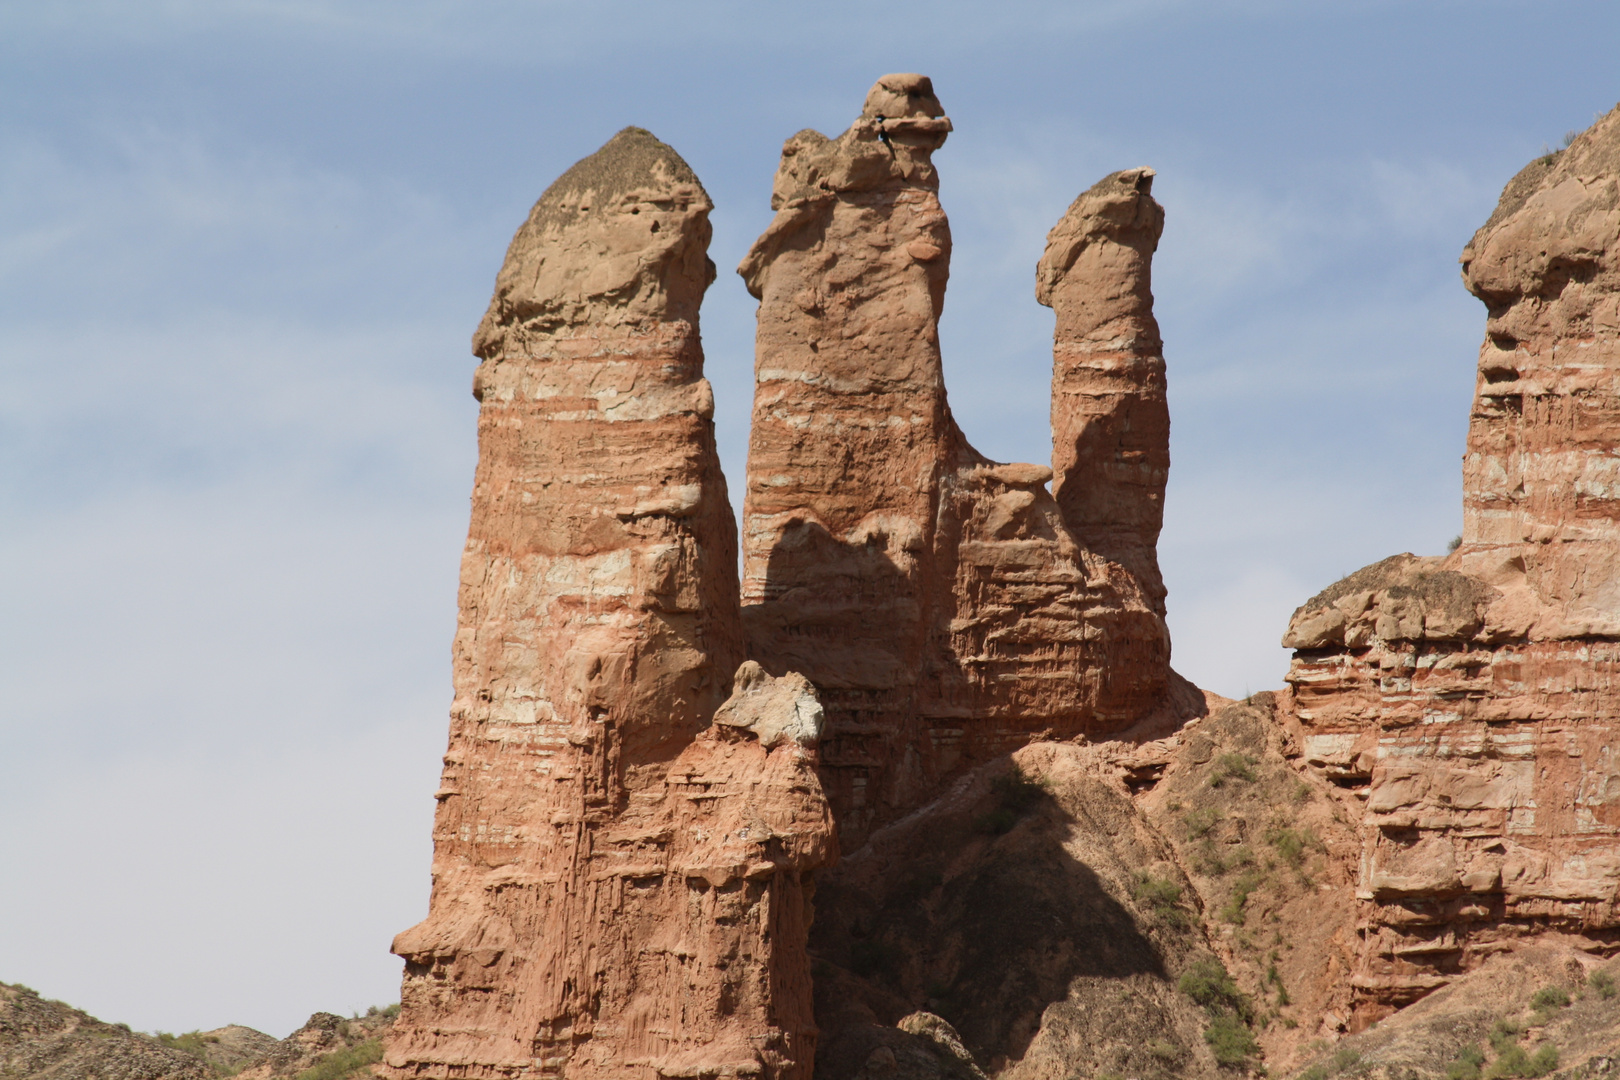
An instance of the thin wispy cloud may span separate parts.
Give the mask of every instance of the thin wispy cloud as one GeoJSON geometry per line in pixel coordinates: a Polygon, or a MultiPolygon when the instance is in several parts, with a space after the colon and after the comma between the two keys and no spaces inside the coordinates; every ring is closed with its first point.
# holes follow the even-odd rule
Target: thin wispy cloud
{"type": "Polygon", "coordinates": [[[469,342],[509,237],[545,184],[628,122],[650,126],[692,162],[717,202],[713,255],[722,270],[702,313],[722,454],[738,498],[752,387],[754,304],[730,270],[770,219],[769,182],[781,141],[803,126],[842,131],[878,73],[910,69],[932,74],[958,129],[937,159],[957,246],[942,335],[953,410],[973,443],[1002,460],[1046,460],[1051,314],[1032,300],[1033,271],[1047,232],[1077,193],[1114,168],[1151,164],[1169,217],[1154,276],[1170,371],[1173,468],[1162,547],[1177,668],[1207,687],[1232,695],[1277,685],[1288,658],[1276,643],[1294,606],[1337,576],[1400,549],[1438,551],[1456,528],[1457,463],[1482,315],[1457,282],[1455,257],[1508,178],[1541,144],[1615,98],[1608,52],[1620,15],[1599,2],[1482,5],[1541,13],[1506,40],[1474,3],[1111,2],[931,6],[476,2],[66,2],[0,8],[0,575],[1,859],[23,885],[0,892],[0,972],[115,1021],[179,1030],[236,1020],[283,1034],[313,1010],[387,1003],[398,982],[385,942],[424,911],[431,794],[443,743],[455,590],[475,445],[469,342]],[[1458,75],[1485,65],[1496,73],[1490,101],[1458,75]],[[1516,61],[1557,53],[1558,81],[1516,61]]]}

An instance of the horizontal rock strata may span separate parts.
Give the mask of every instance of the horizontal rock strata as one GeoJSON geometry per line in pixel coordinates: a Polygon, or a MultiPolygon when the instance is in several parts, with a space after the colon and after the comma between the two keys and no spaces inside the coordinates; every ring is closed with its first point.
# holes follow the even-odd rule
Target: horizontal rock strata
{"type": "Polygon", "coordinates": [[[1597,950],[1620,944],[1620,642],[1620,111],[1616,109],[1558,153],[1532,163],[1509,184],[1492,216],[1462,253],[1464,282],[1489,310],[1464,463],[1464,530],[1460,548],[1446,558],[1394,557],[1358,572],[1309,601],[1295,615],[1283,644],[1297,650],[1288,679],[1307,761],[1365,797],[1360,885],[1365,943],[1355,979],[1362,1023],[1416,999],[1526,935],[1551,929],[1579,935],[1597,950]]]}
{"type": "Polygon", "coordinates": [[[821,717],[813,689],[800,678],[741,668],[730,700],[721,708],[741,657],[734,523],[713,443],[711,390],[703,377],[697,306],[715,271],[707,258],[710,200],[687,164],[646,131],[626,129],[545,192],[513,241],[476,341],[480,452],[462,572],[450,736],[434,829],[433,889],[428,920],[398,936],[393,949],[407,960],[401,1013],[384,1060],[392,1077],[806,1077],[814,1048],[808,965],[809,873],[834,858],[831,818],[814,769],[821,717]]]}
{"type": "Polygon", "coordinates": [[[1147,193],[1151,170],[1138,170],[1096,198],[1080,200],[1054,233],[1042,271],[1042,299],[1059,308],[1059,455],[1074,507],[1067,511],[1046,488],[1054,473],[1046,465],[993,463],[972,449],[954,423],[945,397],[938,336],[952,244],[932,159],[951,127],[926,77],[893,74],[878,81],[854,125],[835,140],[807,130],[787,141],[773,191],[774,220],[738,268],[759,305],[755,396],[744,515],[743,603],[749,655],[772,671],[801,670],[820,688],[829,718],[822,770],[846,846],[928,798],[961,770],[1019,747],[1042,731],[1067,736],[1118,731],[1164,703],[1172,686],[1160,583],[1153,555],[1168,457],[1162,368],[1145,266],[1163,215],[1147,193]],[[1108,494],[1088,501],[1079,495],[1090,483],[1108,494]]]}
{"type": "Polygon", "coordinates": [[[1037,273],[1037,299],[1056,312],[1052,404],[1054,491],[1067,525],[1081,544],[1130,570],[1164,615],[1164,589],[1156,553],[1169,465],[1169,418],[1162,342],[1152,308],[1151,259],[1163,230],[1164,210],[1150,195],[1154,170],[1138,168],[1112,174],[1081,195],[1050,234],[1037,273]]]}

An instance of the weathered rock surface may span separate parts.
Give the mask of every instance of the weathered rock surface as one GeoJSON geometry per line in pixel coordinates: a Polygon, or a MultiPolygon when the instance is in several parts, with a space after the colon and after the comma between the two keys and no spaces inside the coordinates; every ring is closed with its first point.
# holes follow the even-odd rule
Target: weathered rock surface
{"type": "Polygon", "coordinates": [[[1614,755],[1620,715],[1620,115],[1617,108],[1562,151],[1529,165],[1508,185],[1495,212],[1462,253],[1464,282],[1489,310],[1464,463],[1464,530],[1460,549],[1444,559],[1398,555],[1360,571],[1308,601],[1295,615],[1283,643],[1297,651],[1288,678],[1305,760],[1365,799],[1359,886],[1365,942],[1355,976],[1360,1024],[1417,999],[1531,934],[1560,930],[1602,950],[1620,944],[1620,765],[1614,755]]]}
{"type": "Polygon", "coordinates": [[[393,949],[407,960],[401,1012],[384,1063],[394,1077],[804,1077],[814,1048],[806,939],[810,872],[835,856],[830,816],[815,773],[818,702],[803,678],[746,669],[714,724],[741,658],[734,524],[712,439],[712,394],[703,376],[697,305],[715,273],[707,257],[709,199],[686,163],[647,132],[630,127],[551,185],[512,242],[489,311],[477,333],[480,454],[462,576],[450,740],[436,814],[432,897],[428,920],[398,936],[393,949]]]}
{"type": "Polygon", "coordinates": [[[1162,342],[1152,308],[1151,259],[1163,230],[1164,210],[1150,195],[1154,170],[1139,167],[1111,174],[1079,196],[1049,235],[1037,272],[1037,299],[1056,313],[1052,402],[1054,492],[1064,520],[1080,544],[1128,568],[1164,615],[1164,589],[1156,555],[1169,463],[1169,418],[1162,342]]]}
{"type": "Polygon", "coordinates": [[[805,130],[786,143],[771,202],[777,215],[738,269],[759,301],[755,396],[744,514],[743,607],[749,656],[771,671],[801,670],[819,689],[827,712],[822,771],[846,847],[933,796],[956,775],[1047,733],[1058,737],[1119,731],[1155,709],[1197,710],[1200,697],[1171,675],[1160,580],[1153,557],[1168,457],[1161,363],[1146,269],[1163,215],[1147,193],[1151,170],[1116,175],[1082,198],[1054,231],[1041,272],[1041,297],[1059,309],[1056,417],[1072,507],[1062,507],[1047,490],[1051,467],[990,462],[968,445],[946,405],[937,328],[948,275],[951,241],[932,158],[951,128],[927,78],[890,74],[873,86],[858,120],[836,140],[805,130]]]}

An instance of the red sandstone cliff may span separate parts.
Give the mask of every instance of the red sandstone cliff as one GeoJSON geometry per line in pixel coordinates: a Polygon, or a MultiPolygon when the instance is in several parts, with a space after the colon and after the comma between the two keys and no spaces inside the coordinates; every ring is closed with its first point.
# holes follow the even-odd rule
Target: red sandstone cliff
{"type": "Polygon", "coordinates": [[[703,378],[697,307],[715,272],[707,257],[709,197],[680,156],[646,132],[630,127],[550,186],[512,242],[489,310],[475,337],[480,454],[462,573],[450,739],[436,813],[431,914],[393,944],[407,962],[401,1012],[384,1063],[393,1077],[520,1077],[807,1076],[814,1045],[806,943],[810,871],[834,858],[831,823],[814,767],[821,716],[813,688],[796,675],[775,679],[746,664],[725,700],[741,655],[733,519],[713,443],[711,390],[703,378]]]}
{"type": "Polygon", "coordinates": [[[1362,1024],[1411,1002],[1529,935],[1551,930],[1575,934],[1593,951],[1620,944],[1620,764],[1614,757],[1620,726],[1620,217],[1620,113],[1617,108],[1560,152],[1532,163],[1509,183],[1496,210],[1462,253],[1464,282],[1489,310],[1464,461],[1464,528],[1461,547],[1448,557],[1397,556],[1357,572],[1310,600],[1295,615],[1283,644],[1296,650],[1288,680],[1306,761],[1365,799],[1358,891],[1364,940],[1354,979],[1362,1024]]]}
{"type": "Polygon", "coordinates": [[[1116,732],[1160,707],[1196,711],[1200,699],[1172,676],[1155,553],[1169,449],[1163,368],[1148,290],[1147,260],[1157,240],[1163,212],[1148,194],[1151,169],[1115,175],[1081,198],[1055,230],[1041,272],[1040,299],[1058,308],[1054,419],[1068,502],[1052,498],[1047,465],[991,463],[966,443],[947,407],[937,332],[952,244],[932,159],[951,127],[926,77],[890,74],[874,85],[856,122],[836,140],[805,130],[786,143],[771,202],[777,215],[738,269],[759,301],[755,396],[744,514],[743,612],[749,655],[771,670],[803,670],[821,691],[829,717],[822,772],[846,846],[930,798],[964,769],[1015,749],[1043,732],[1061,737],[1116,732]]]}

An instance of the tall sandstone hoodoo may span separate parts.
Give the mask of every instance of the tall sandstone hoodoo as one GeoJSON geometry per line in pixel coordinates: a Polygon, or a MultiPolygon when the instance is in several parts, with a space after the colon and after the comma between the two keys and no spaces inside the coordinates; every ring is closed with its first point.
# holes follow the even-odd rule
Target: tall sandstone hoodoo
{"type": "Polygon", "coordinates": [[[475,337],[480,453],[462,572],[450,736],[434,829],[433,887],[428,920],[398,936],[393,949],[407,961],[400,1015],[384,1063],[393,1077],[808,1077],[814,1045],[807,936],[811,871],[835,857],[831,819],[815,771],[821,707],[802,676],[772,677],[742,660],[734,523],[713,442],[711,389],[703,377],[697,307],[715,272],[707,257],[709,198],[684,160],[645,131],[629,127],[547,189],[512,242],[489,310],[475,337]]]}
{"type": "Polygon", "coordinates": [[[738,268],[759,307],[754,405],[744,513],[743,612],[749,655],[770,671],[802,670],[821,691],[828,719],[822,770],[846,846],[937,794],[950,777],[1046,734],[1060,738],[1120,731],[1157,709],[1197,711],[1200,697],[1171,673],[1155,552],[1169,452],[1163,366],[1148,288],[1148,261],[1162,226],[1162,211],[1150,196],[1151,169],[1115,174],[1081,197],[1049,238],[1037,295],[1058,310],[1053,410],[1060,498],[1046,490],[1054,471],[1045,465],[992,463],[967,444],[947,406],[938,337],[952,242],[931,157],[952,129],[927,77],[890,74],[874,85],[856,122],[836,140],[805,130],[786,142],[771,201],[777,215],[738,268]]]}
{"type": "Polygon", "coordinates": [[[1052,406],[1054,493],[1067,525],[1081,545],[1130,569],[1163,616],[1165,592],[1155,550],[1163,521],[1163,500],[1169,467],[1169,416],[1162,342],[1152,308],[1151,259],[1163,230],[1164,210],[1150,195],[1154,170],[1139,168],[1111,174],[1079,196],[1051,233],[1037,271],[1036,299],[1056,312],[1052,406]]]}
{"type": "Polygon", "coordinates": [[[1359,897],[1363,938],[1355,981],[1362,1024],[1420,997],[1527,935],[1548,930],[1577,935],[1598,952],[1620,945],[1620,465],[1620,114],[1617,108],[1559,152],[1534,161],[1509,183],[1495,211],[1462,253],[1464,282],[1489,310],[1464,461],[1464,528],[1460,547],[1448,557],[1395,556],[1355,573],[1310,600],[1295,614],[1283,644],[1296,650],[1288,680],[1305,759],[1365,799],[1359,897]]]}
{"type": "MultiPolygon", "coordinates": [[[[480,454],[462,575],[450,741],[439,792],[429,918],[394,941],[406,963],[402,1009],[383,1064],[391,1077],[700,1078],[809,1079],[817,1043],[808,951],[815,874],[880,828],[940,797],[957,778],[1034,742],[1155,729],[1204,711],[1202,695],[1172,673],[1156,549],[1169,458],[1164,363],[1151,305],[1150,260],[1164,222],[1146,168],[1113,174],[1082,195],[1053,230],[1038,271],[1037,298],[1056,310],[1053,467],[990,462],[966,443],[947,406],[937,337],[951,245],[931,158],[951,129],[926,77],[894,74],[878,81],[855,125],[835,140],[804,131],[787,142],[772,201],[778,214],[740,267],[761,308],[740,579],[733,520],[714,445],[711,390],[703,377],[697,309],[710,282],[708,198],[689,166],[647,132],[629,127],[550,186],[512,242],[475,342],[480,454]]],[[[830,898],[851,893],[829,874],[830,898]]]]}

